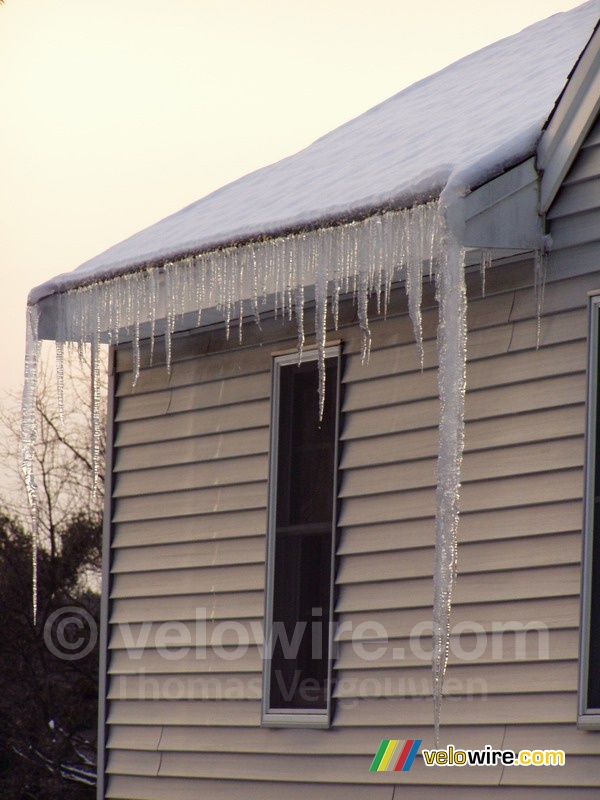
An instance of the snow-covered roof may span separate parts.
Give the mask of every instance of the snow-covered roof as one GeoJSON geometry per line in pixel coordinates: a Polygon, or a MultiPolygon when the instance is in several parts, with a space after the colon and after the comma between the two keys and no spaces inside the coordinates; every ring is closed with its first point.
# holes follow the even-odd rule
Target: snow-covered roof
{"type": "Polygon", "coordinates": [[[600,0],[590,0],[575,9],[555,15],[468,56],[412,86],[316,141],[313,145],[288,158],[247,175],[123,241],[69,273],[62,274],[31,291],[29,303],[36,303],[46,296],[185,255],[203,252],[229,244],[350,219],[379,209],[407,207],[439,196],[445,190],[464,194],[534,154],[543,126],[600,17],[600,0]]]}

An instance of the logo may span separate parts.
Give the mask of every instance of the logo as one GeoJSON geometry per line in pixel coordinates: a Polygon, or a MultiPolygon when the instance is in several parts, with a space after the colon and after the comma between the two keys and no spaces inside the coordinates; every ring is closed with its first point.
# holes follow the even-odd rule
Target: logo
{"type": "Polygon", "coordinates": [[[418,752],[422,740],[383,740],[380,745],[368,771],[380,772],[389,771],[409,771],[418,752]]]}

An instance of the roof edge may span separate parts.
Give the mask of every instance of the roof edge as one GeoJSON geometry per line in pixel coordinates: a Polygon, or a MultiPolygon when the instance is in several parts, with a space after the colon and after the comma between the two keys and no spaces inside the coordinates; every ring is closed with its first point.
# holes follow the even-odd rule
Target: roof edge
{"type": "Polygon", "coordinates": [[[555,107],[538,144],[537,155],[537,166],[541,173],[540,194],[540,213],[545,214],[553,203],[562,183],[593,124],[600,109],[600,21],[568,79],[567,84],[555,107]]]}

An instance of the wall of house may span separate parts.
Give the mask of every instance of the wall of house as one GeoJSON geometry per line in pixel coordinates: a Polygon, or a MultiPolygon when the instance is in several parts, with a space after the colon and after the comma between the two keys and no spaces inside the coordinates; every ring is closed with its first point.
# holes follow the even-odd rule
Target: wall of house
{"type": "MultiPolygon", "coordinates": [[[[588,755],[600,748],[599,738],[575,730],[581,497],[585,380],[585,295],[590,279],[548,286],[540,349],[535,351],[535,305],[530,287],[471,299],[466,447],[459,573],[452,624],[466,626],[450,664],[442,741],[466,747],[562,747],[569,750],[568,766],[558,770],[426,769],[419,761],[403,776],[369,774],[368,766],[381,738],[419,738],[432,745],[429,666],[422,654],[428,640],[410,643],[414,626],[430,617],[437,408],[434,343],[435,313],[426,312],[426,369],[420,373],[405,315],[374,324],[374,350],[368,366],[361,366],[355,326],[341,329],[346,351],[337,616],[363,635],[354,642],[344,633],[337,660],[338,703],[332,731],[260,729],[260,637],[250,624],[261,622],[263,607],[270,352],[288,346],[279,322],[262,325],[270,344],[237,349],[218,335],[179,337],[171,379],[161,365],[146,370],[132,393],[127,351],[118,357],[109,674],[107,798],[209,797],[310,797],[328,796],[391,798],[394,783],[403,785],[403,797],[436,797],[432,784],[450,784],[464,797],[463,782],[475,786],[528,783],[597,785],[600,775],[589,772],[588,755]],[[212,650],[184,653],[187,643],[203,645],[216,625],[232,619],[249,631],[250,643],[244,657],[226,661],[212,650]],[[548,658],[540,661],[538,636],[528,633],[525,653],[518,658],[511,632],[493,642],[494,625],[541,622],[549,627],[548,658]],[[391,644],[375,661],[361,658],[360,641],[378,633],[359,625],[373,620],[385,627],[391,644]],[[162,656],[155,644],[160,633],[171,638],[173,657],[162,656]],[[484,647],[476,661],[469,660],[473,649],[484,647]],[[391,654],[400,647],[406,655],[400,660],[391,654]]],[[[562,795],[550,787],[522,789],[522,798],[562,795]]],[[[226,631],[223,642],[239,642],[240,628],[226,631]]],[[[517,277],[531,268],[502,269],[517,277]]],[[[488,292],[497,278],[488,275],[488,292]]]]}
{"type": "MultiPolygon", "coordinates": [[[[395,296],[389,319],[373,322],[373,351],[368,365],[361,365],[359,338],[351,304],[343,307],[340,333],[345,352],[337,590],[337,620],[352,627],[341,635],[336,659],[337,705],[331,730],[264,729],[259,726],[271,353],[295,345],[295,331],[278,320],[265,320],[261,331],[248,324],[243,346],[215,331],[176,337],[172,373],[167,376],[157,344],[156,366],[145,368],[134,391],[131,387],[131,353],[123,347],[116,358],[112,551],[110,601],[106,797],[132,800],[256,798],[359,800],[494,798],[562,800],[566,797],[596,798],[600,779],[600,734],[576,729],[586,350],[587,292],[600,287],[600,127],[596,125],[548,216],[555,247],[549,266],[552,280],[546,289],[539,350],[531,262],[502,265],[488,272],[485,298],[477,275],[470,276],[467,422],[461,510],[459,568],[452,620],[454,634],[442,720],[442,746],[565,749],[568,761],[563,768],[426,768],[419,757],[409,773],[368,773],[369,764],[382,738],[422,738],[425,748],[433,745],[427,634],[419,638],[419,625],[431,617],[437,402],[434,308],[424,312],[425,370],[420,371],[402,295],[395,296]],[[368,623],[384,625],[388,646],[366,641],[381,634],[368,623]],[[206,644],[217,632],[231,659],[206,644]],[[514,635],[515,628],[529,625],[542,632],[514,635]]],[[[434,306],[429,288],[424,305],[434,306]]]]}

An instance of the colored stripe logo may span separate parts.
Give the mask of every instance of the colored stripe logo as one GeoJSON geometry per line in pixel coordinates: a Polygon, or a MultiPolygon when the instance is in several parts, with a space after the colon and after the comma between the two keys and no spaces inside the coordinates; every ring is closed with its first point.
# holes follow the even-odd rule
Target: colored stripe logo
{"type": "Polygon", "coordinates": [[[380,745],[368,771],[376,772],[395,771],[409,771],[418,752],[422,740],[383,740],[380,745]]]}

